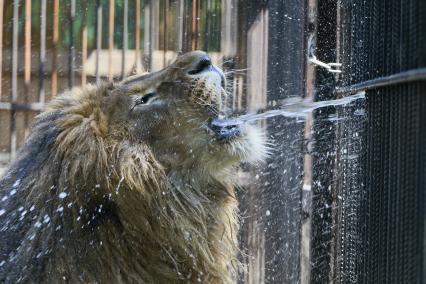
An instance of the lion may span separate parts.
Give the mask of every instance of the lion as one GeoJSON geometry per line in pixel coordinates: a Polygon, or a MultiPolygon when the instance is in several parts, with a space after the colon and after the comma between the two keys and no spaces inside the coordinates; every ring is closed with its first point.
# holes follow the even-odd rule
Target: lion
{"type": "Polygon", "coordinates": [[[214,123],[226,116],[226,81],[223,72],[213,64],[205,52],[195,51],[180,56],[174,63],[162,70],[150,74],[133,76],[119,83],[105,83],[73,89],[53,99],[44,112],[38,115],[18,156],[0,182],[0,282],[5,283],[25,282],[51,283],[235,283],[241,265],[238,259],[238,203],[235,196],[236,180],[236,169],[241,162],[260,163],[268,153],[265,134],[255,126],[233,123],[223,126],[214,123]]]}

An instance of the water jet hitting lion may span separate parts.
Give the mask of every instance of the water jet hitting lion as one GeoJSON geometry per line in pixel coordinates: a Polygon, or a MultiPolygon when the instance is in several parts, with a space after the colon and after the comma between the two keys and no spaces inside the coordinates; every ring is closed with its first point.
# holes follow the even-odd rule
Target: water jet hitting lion
{"type": "Polygon", "coordinates": [[[49,104],[46,111],[38,116],[18,158],[0,181],[0,282],[73,283],[189,283],[235,283],[238,268],[236,235],[238,230],[237,203],[234,194],[235,167],[242,161],[255,163],[261,160],[266,154],[265,139],[260,130],[254,127],[237,125],[225,128],[212,127],[211,123],[218,115],[226,96],[224,89],[225,83],[222,71],[213,65],[205,53],[198,51],[180,56],[174,64],[158,72],[130,78],[120,83],[75,89],[56,98],[49,104]]]}

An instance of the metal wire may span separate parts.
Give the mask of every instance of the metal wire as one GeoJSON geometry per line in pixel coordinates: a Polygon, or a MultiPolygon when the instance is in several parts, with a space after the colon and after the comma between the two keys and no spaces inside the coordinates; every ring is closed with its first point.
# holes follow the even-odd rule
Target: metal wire
{"type": "Polygon", "coordinates": [[[333,159],[327,163],[316,161],[314,169],[322,187],[313,190],[324,196],[313,203],[319,211],[314,206],[312,249],[312,270],[311,283],[423,283],[425,274],[424,232],[426,159],[423,148],[426,143],[426,129],[424,109],[426,105],[426,53],[425,20],[426,4],[419,0],[405,1],[399,0],[379,1],[339,0],[341,23],[341,42],[333,42],[336,27],[323,28],[329,25],[330,5],[319,5],[319,25],[322,29],[318,36],[318,58],[334,61],[330,45],[339,45],[340,53],[336,55],[342,63],[342,73],[333,79],[318,68],[317,87],[321,97],[327,97],[328,91],[339,97],[362,91],[367,91],[366,119],[350,120],[334,127],[318,122],[317,129],[330,128],[332,133],[315,132],[314,139],[327,139],[327,143],[317,143],[317,150],[321,153],[333,153],[333,159]],[[333,201],[333,196],[337,196],[335,209],[329,219],[325,209],[321,210],[321,202],[333,201]],[[320,175],[330,168],[334,171],[333,179],[326,179],[320,175]],[[319,190],[330,185],[329,192],[319,190]],[[319,218],[317,212],[327,217],[319,218]]]}

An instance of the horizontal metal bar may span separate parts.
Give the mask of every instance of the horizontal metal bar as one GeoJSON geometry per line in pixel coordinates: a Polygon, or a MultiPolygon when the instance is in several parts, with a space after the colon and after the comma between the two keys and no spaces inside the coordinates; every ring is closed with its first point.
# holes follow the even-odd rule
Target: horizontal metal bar
{"type": "Polygon", "coordinates": [[[335,94],[342,95],[342,94],[353,93],[375,89],[382,87],[404,83],[407,83],[417,81],[421,81],[426,80],[426,68],[420,68],[416,69],[405,71],[387,76],[377,78],[352,85],[344,87],[337,87],[335,90],[335,94]]]}
{"type": "Polygon", "coordinates": [[[45,104],[41,103],[25,103],[11,102],[13,103],[5,102],[0,102],[0,110],[12,110],[23,111],[27,110],[34,111],[40,111],[44,110],[44,108],[45,104]]]}

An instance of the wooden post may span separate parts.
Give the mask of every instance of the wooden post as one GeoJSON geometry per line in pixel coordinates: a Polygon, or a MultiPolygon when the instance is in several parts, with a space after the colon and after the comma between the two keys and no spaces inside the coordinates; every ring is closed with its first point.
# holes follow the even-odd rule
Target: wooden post
{"type": "MultiPolygon", "coordinates": [[[[24,56],[24,77],[25,91],[24,102],[27,103],[29,102],[30,91],[31,69],[31,0],[25,0],[25,33],[24,56]]],[[[29,117],[28,112],[25,112],[24,117],[25,136],[27,133],[29,121],[29,117]]]]}
{"type": "Polygon", "coordinates": [[[179,0],[177,4],[177,12],[178,16],[176,17],[177,19],[177,38],[176,51],[178,54],[182,53],[183,49],[183,36],[184,30],[183,26],[185,14],[184,16],[184,0],[179,0]]]}
{"type": "Polygon", "coordinates": [[[147,0],[149,1],[144,1],[144,24],[143,45],[143,66],[145,71],[149,72],[151,69],[150,59],[151,49],[151,40],[150,42],[151,36],[150,37],[151,32],[150,28],[151,22],[151,15],[150,13],[151,1],[147,0]]]}
{"type": "Polygon", "coordinates": [[[0,0],[0,39],[0,100],[2,96],[2,63],[3,57],[2,59],[3,39],[3,18],[4,4],[4,0],[0,0]]]}
{"type": "Polygon", "coordinates": [[[52,48],[52,64],[51,85],[51,93],[54,97],[57,93],[57,50],[58,46],[59,30],[59,0],[54,0],[53,9],[53,27],[52,48]]]}
{"type": "Polygon", "coordinates": [[[96,76],[96,84],[100,84],[100,74],[99,69],[100,59],[100,55],[102,40],[102,7],[100,1],[101,0],[97,0],[96,5],[96,72],[95,70],[96,76]]]}
{"type": "Polygon", "coordinates": [[[28,96],[31,73],[31,0],[26,0],[25,3],[25,39],[24,50],[25,48],[24,55],[24,72],[25,90],[25,94],[27,98],[28,96]]]}
{"type": "Polygon", "coordinates": [[[75,0],[71,0],[70,4],[69,19],[69,26],[70,34],[69,59],[68,74],[69,78],[68,80],[69,88],[71,89],[74,85],[75,78],[74,74],[75,66],[75,56],[74,35],[74,29],[75,13],[76,5],[75,0]]]}
{"type": "Polygon", "coordinates": [[[82,64],[81,71],[81,85],[85,87],[87,79],[86,74],[85,67],[87,63],[87,10],[87,2],[85,1],[84,0],[82,4],[83,8],[83,18],[82,37],[82,61],[81,66],[82,64]]]}
{"type": "Polygon", "coordinates": [[[141,17],[140,10],[140,0],[135,0],[135,18],[136,16],[135,23],[135,61],[134,65],[135,73],[140,73],[138,72],[142,71],[140,57],[140,15],[141,17]]]}
{"type": "MultiPolygon", "coordinates": [[[[16,102],[18,97],[18,84],[17,80],[18,64],[18,36],[19,14],[19,6],[20,0],[14,0],[13,7],[13,20],[12,43],[12,89],[11,103],[16,102]]],[[[10,146],[11,160],[14,160],[16,156],[17,144],[16,122],[15,113],[14,109],[12,108],[10,113],[11,115],[11,135],[10,146]]]]}
{"type": "Polygon", "coordinates": [[[128,0],[124,0],[123,19],[123,38],[122,57],[122,63],[121,78],[123,78],[127,75],[125,74],[126,60],[126,54],[128,47],[128,0]]]}
{"type": "Polygon", "coordinates": [[[198,49],[198,45],[199,27],[199,19],[200,21],[199,14],[199,0],[194,0],[192,5],[192,50],[194,50],[198,49]]]}
{"type": "Polygon", "coordinates": [[[112,58],[112,54],[114,46],[114,27],[115,7],[115,0],[110,0],[109,3],[109,32],[108,61],[108,79],[111,83],[113,80],[113,71],[112,67],[113,65],[112,58]]]}
{"type": "Polygon", "coordinates": [[[164,1],[163,12],[163,68],[165,67],[167,63],[166,61],[167,45],[168,36],[167,35],[167,19],[168,5],[168,1],[166,0],[164,1]]]}
{"type": "Polygon", "coordinates": [[[40,31],[40,53],[39,74],[39,102],[43,104],[45,101],[45,97],[44,76],[45,69],[46,53],[46,0],[41,0],[40,31]]]}

